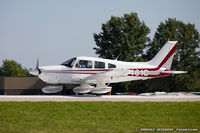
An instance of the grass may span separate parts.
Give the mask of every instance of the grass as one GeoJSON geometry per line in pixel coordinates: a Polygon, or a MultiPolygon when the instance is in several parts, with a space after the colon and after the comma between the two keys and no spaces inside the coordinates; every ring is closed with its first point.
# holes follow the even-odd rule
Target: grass
{"type": "Polygon", "coordinates": [[[0,133],[65,133],[81,133],[79,132],[88,133],[97,133],[95,132],[104,133],[125,133],[123,132],[130,133],[136,132],[136,128],[179,128],[200,128],[200,102],[133,102],[0,102],[0,133]]]}

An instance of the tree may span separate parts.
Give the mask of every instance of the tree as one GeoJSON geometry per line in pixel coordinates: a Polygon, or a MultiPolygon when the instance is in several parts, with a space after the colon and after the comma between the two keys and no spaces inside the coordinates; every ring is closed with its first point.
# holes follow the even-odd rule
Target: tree
{"type": "Polygon", "coordinates": [[[146,36],[150,33],[150,29],[145,25],[145,23],[140,21],[136,13],[129,13],[131,14],[126,14],[125,13],[123,17],[118,17],[112,16],[109,21],[104,24],[102,24],[102,32],[93,35],[97,46],[94,49],[99,56],[100,57],[104,58],[113,59],[117,58],[119,55],[119,60],[128,61],[134,61],[134,59],[138,57],[142,57],[143,51],[146,47],[150,39],[146,36]]]}
{"type": "Polygon", "coordinates": [[[184,70],[189,72],[186,74],[182,74],[161,79],[159,79],[148,81],[151,82],[155,81],[158,87],[160,83],[160,81],[158,84],[158,80],[162,80],[162,82],[166,85],[162,86],[169,91],[194,91],[198,89],[200,89],[200,85],[197,82],[198,78],[200,75],[199,67],[200,61],[200,54],[199,50],[200,46],[199,47],[200,41],[200,36],[198,32],[195,28],[195,25],[189,23],[187,24],[177,20],[169,18],[169,19],[164,22],[161,22],[156,31],[154,38],[152,42],[149,46],[150,47],[147,53],[147,59],[151,59],[167,41],[168,39],[173,40],[177,40],[178,42],[177,50],[176,50],[172,66],[173,71],[174,70],[184,70]]]}
{"type": "MultiPolygon", "coordinates": [[[[136,58],[138,62],[139,61],[143,60],[142,55],[143,57],[143,51],[147,46],[148,43],[150,39],[146,36],[150,33],[150,29],[145,25],[145,23],[140,21],[136,13],[129,13],[131,14],[126,14],[125,13],[123,17],[118,17],[112,16],[109,21],[108,21],[104,24],[102,24],[102,30],[103,31],[98,34],[93,34],[97,47],[93,48],[99,56],[100,57],[110,59],[115,59],[119,56],[118,60],[129,61],[134,61],[136,58]]],[[[128,87],[128,83],[122,83],[121,85],[125,88],[127,89],[128,87]]]]}
{"type": "Polygon", "coordinates": [[[13,60],[3,60],[3,63],[1,67],[0,68],[0,76],[29,76],[29,73],[27,69],[22,67],[22,65],[13,60]]]}

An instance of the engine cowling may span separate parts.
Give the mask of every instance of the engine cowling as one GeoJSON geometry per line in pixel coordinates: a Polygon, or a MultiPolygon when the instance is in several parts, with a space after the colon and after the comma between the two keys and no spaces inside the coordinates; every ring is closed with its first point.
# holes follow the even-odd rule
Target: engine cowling
{"type": "Polygon", "coordinates": [[[74,93],[81,94],[87,93],[91,92],[92,88],[95,88],[88,84],[84,84],[82,85],[81,85],[77,87],[76,86],[73,90],[74,93]]]}
{"type": "Polygon", "coordinates": [[[47,93],[55,93],[59,92],[63,90],[63,86],[47,86],[43,88],[42,87],[42,92],[47,93]]]}
{"type": "Polygon", "coordinates": [[[112,88],[113,87],[106,86],[102,86],[104,87],[96,87],[91,90],[91,93],[98,94],[104,94],[110,92],[111,92],[112,88]]]}

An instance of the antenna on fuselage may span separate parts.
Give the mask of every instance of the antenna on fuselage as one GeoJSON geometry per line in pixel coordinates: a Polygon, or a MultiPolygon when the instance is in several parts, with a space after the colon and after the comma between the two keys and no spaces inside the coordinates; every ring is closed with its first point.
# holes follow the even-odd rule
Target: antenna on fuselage
{"type": "Polygon", "coordinates": [[[133,62],[135,62],[139,57],[139,56],[135,58],[133,62]]]}
{"type": "Polygon", "coordinates": [[[115,60],[116,60],[120,57],[121,53],[120,53],[115,60]]]}

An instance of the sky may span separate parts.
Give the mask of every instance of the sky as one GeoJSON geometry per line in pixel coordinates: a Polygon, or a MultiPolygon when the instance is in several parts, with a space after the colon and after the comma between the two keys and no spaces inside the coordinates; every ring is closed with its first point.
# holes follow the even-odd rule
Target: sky
{"type": "Polygon", "coordinates": [[[121,17],[127,13],[136,12],[140,20],[145,22],[145,24],[151,29],[151,33],[148,36],[153,39],[156,29],[162,20],[162,23],[169,18],[175,18],[184,22],[185,23],[190,23],[195,24],[196,29],[200,32],[200,0],[0,0],[0,65],[2,65],[2,60],[9,59],[13,59],[27,68],[35,68],[37,58],[39,58],[40,66],[59,64],[75,56],[85,56],[98,57],[93,49],[96,45],[93,37],[93,33],[101,33],[101,25],[109,20],[111,16],[116,16],[121,17]]]}

